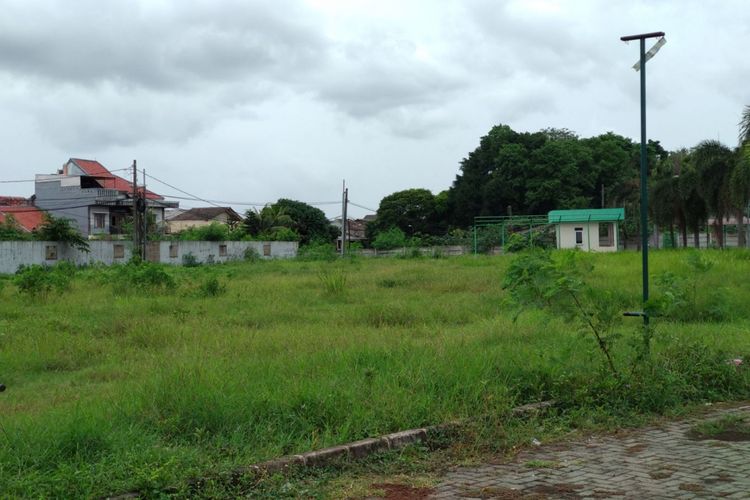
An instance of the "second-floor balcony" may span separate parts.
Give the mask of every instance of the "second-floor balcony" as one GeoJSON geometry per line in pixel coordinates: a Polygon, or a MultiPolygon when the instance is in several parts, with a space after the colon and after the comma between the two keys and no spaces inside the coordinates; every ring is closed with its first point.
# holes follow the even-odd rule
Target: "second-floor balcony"
{"type": "Polygon", "coordinates": [[[113,189],[96,188],[90,190],[95,192],[96,202],[100,204],[107,204],[116,203],[123,200],[127,199],[127,196],[117,190],[113,189]]]}

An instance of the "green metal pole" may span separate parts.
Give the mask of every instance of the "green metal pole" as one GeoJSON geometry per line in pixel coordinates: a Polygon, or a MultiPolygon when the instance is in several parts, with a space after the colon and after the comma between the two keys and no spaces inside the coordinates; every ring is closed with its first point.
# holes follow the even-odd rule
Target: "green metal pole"
{"type": "MultiPolygon", "coordinates": [[[[642,247],[642,265],[643,299],[644,307],[649,298],[648,259],[648,221],[647,217],[648,205],[647,175],[648,171],[647,143],[646,126],[646,70],[645,47],[645,38],[640,38],[640,85],[641,127],[640,171],[641,193],[641,211],[640,215],[641,225],[642,247]]],[[[644,325],[648,325],[649,321],[648,315],[644,314],[643,319],[644,325]]]]}

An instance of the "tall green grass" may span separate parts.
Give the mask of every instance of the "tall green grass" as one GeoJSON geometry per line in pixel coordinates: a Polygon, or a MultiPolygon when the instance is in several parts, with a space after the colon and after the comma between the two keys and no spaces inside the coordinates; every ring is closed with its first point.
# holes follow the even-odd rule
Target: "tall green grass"
{"type": "MultiPolygon", "coordinates": [[[[398,430],[480,415],[504,416],[513,405],[553,397],[572,412],[602,412],[624,418],[635,412],[659,412],[693,401],[747,396],[747,375],[723,363],[724,357],[750,353],[747,275],[750,261],[742,252],[710,252],[716,264],[705,277],[705,287],[726,287],[728,317],[722,322],[656,321],[655,354],[652,382],[627,388],[610,386],[591,340],[572,330],[565,321],[541,311],[526,312],[516,323],[500,284],[509,260],[504,257],[236,263],[224,265],[129,271],[123,267],[79,270],[68,289],[32,300],[7,279],[0,291],[0,379],[9,388],[0,397],[0,492],[9,496],[57,497],[96,496],[136,489],[152,493],[190,478],[270,458],[398,430]]],[[[626,311],[640,307],[640,255],[625,253],[593,256],[595,285],[613,293],[626,311]]],[[[686,272],[683,252],[653,252],[653,272],[686,272]]],[[[637,328],[637,319],[623,318],[621,329],[637,328]]],[[[626,354],[630,348],[625,341],[617,348],[626,354]]]]}

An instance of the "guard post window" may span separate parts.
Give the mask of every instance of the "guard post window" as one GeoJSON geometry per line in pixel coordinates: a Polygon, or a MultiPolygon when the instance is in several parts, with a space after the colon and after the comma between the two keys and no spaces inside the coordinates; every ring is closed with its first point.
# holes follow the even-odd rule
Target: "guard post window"
{"type": "Polygon", "coordinates": [[[582,245],[583,243],[583,228],[581,227],[576,227],[575,230],[575,241],[576,245],[582,245]]]}

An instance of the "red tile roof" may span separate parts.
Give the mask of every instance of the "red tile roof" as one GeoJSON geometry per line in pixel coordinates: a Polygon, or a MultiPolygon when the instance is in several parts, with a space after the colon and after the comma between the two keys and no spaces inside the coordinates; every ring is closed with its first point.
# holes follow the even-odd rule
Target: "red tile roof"
{"type": "Polygon", "coordinates": [[[16,222],[26,231],[31,232],[43,223],[44,219],[43,218],[44,212],[32,206],[0,206],[0,222],[5,222],[5,215],[12,215],[16,222]]]}
{"type": "MultiPolygon", "coordinates": [[[[109,189],[114,189],[123,193],[132,194],[132,183],[123,178],[113,174],[97,161],[91,160],[73,158],[69,159],[88,175],[98,179],[104,188],[109,189]]],[[[163,197],[149,190],[146,190],[146,199],[161,200],[163,197]]]]}
{"type": "Polygon", "coordinates": [[[30,204],[28,199],[23,197],[9,196],[0,196],[0,206],[24,206],[30,204]]]}

